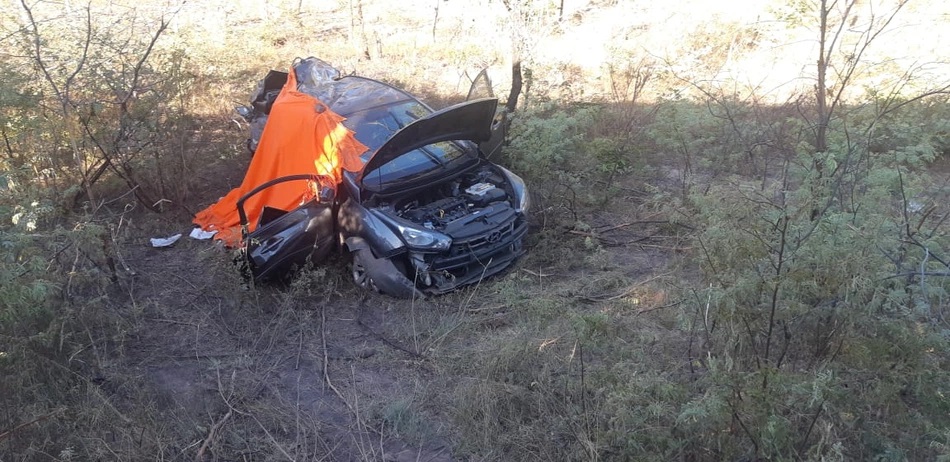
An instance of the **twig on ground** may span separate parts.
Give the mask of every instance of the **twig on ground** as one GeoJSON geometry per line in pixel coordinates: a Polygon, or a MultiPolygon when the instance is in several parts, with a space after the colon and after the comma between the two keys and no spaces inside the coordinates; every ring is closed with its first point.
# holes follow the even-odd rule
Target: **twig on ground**
{"type": "Polygon", "coordinates": [[[41,422],[65,411],[67,408],[59,408],[50,413],[44,415],[36,418],[30,421],[20,424],[7,431],[0,433],[0,441],[1,441],[10,436],[17,431],[28,426],[41,422]]]}
{"type": "Polygon", "coordinates": [[[692,246],[681,247],[673,246],[649,245],[651,244],[638,244],[638,247],[645,248],[653,248],[665,250],[678,251],[686,251],[694,249],[692,246]]]}
{"type": "Polygon", "coordinates": [[[168,356],[164,356],[167,358],[180,360],[189,359],[209,359],[242,356],[244,355],[244,353],[232,352],[227,353],[209,353],[194,355],[196,354],[168,356]]]}
{"type": "Polygon", "coordinates": [[[507,310],[510,306],[507,304],[495,304],[476,308],[467,308],[466,311],[470,313],[477,313],[489,311],[507,310]]]}
{"type": "Polygon", "coordinates": [[[219,430],[233,414],[233,410],[229,409],[225,415],[211,426],[207,438],[204,440],[195,457],[195,462],[200,462],[206,450],[210,445],[219,430]]]}
{"type": "Polygon", "coordinates": [[[436,345],[442,342],[446,337],[452,333],[461,326],[467,322],[465,321],[459,321],[435,340],[429,342],[427,349],[432,348],[432,346],[436,345]]]}
{"type": "Polygon", "coordinates": [[[193,323],[174,320],[169,319],[149,318],[145,318],[145,321],[159,322],[164,323],[183,325],[195,327],[198,327],[198,325],[193,323]]]}
{"type": "Polygon", "coordinates": [[[540,278],[543,277],[550,277],[555,275],[554,273],[548,274],[542,273],[544,272],[540,270],[537,272],[533,271],[526,268],[522,268],[522,272],[523,271],[527,273],[540,278]]]}
{"type": "Polygon", "coordinates": [[[322,371],[325,383],[340,399],[344,404],[353,414],[358,426],[365,428],[370,428],[363,423],[358,411],[332,382],[329,372],[329,358],[326,337],[326,318],[325,307],[321,307],[321,342],[323,353],[323,366],[322,371]]]}
{"type": "Polygon", "coordinates": [[[259,420],[255,415],[249,414],[255,422],[256,422],[269,438],[274,446],[289,460],[296,461],[277,441],[267,429],[259,420]]]}
{"type": "Polygon", "coordinates": [[[659,274],[633,284],[620,293],[610,296],[597,297],[581,296],[575,296],[579,299],[592,302],[597,302],[612,301],[626,297],[630,295],[640,287],[656,279],[670,275],[670,271],[665,273],[659,274]]]}
{"type": "Polygon", "coordinates": [[[425,356],[422,354],[400,345],[396,342],[379,333],[363,322],[361,317],[359,314],[356,320],[357,324],[385,344],[392,348],[406,353],[418,359],[425,359],[425,356]]]}
{"type": "Polygon", "coordinates": [[[298,341],[298,346],[296,358],[295,363],[294,370],[299,370],[299,366],[302,349],[303,339],[303,332],[301,331],[299,332],[298,341]]]}
{"type": "MultiPolygon", "coordinates": [[[[596,239],[603,245],[609,247],[622,247],[636,244],[645,245],[640,243],[645,241],[654,240],[675,239],[680,236],[671,236],[654,234],[646,236],[640,236],[635,239],[626,241],[619,241],[605,237],[601,235],[593,233],[574,230],[570,230],[566,232],[569,234],[596,239]]],[[[674,247],[668,247],[675,250],[680,248],[674,247]]]]}
{"type": "Polygon", "coordinates": [[[600,239],[604,239],[599,236],[593,233],[575,230],[568,230],[567,233],[570,234],[584,237],[588,237],[600,239]]]}
{"type": "Polygon", "coordinates": [[[636,312],[637,315],[650,312],[672,307],[679,305],[683,301],[681,300],[669,304],[657,306],[641,309],[636,312]]]}

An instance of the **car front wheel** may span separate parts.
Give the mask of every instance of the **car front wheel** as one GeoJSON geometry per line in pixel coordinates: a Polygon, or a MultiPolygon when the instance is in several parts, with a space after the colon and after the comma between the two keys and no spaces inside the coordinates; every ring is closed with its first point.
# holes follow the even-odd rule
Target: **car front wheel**
{"type": "Polygon", "coordinates": [[[373,264],[370,262],[374,259],[369,250],[363,249],[352,252],[352,274],[354,282],[363,289],[371,290],[375,292],[380,292],[368,270],[368,265],[373,264]]]}
{"type": "Polygon", "coordinates": [[[392,260],[385,258],[376,258],[369,249],[364,248],[352,251],[353,258],[351,270],[354,282],[360,287],[399,298],[407,299],[415,297],[424,297],[422,293],[417,290],[414,285],[396,266],[392,260]]]}

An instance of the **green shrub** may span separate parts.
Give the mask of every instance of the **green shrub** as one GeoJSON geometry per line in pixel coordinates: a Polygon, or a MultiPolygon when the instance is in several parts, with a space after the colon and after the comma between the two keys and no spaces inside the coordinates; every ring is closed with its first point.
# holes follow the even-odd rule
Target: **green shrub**
{"type": "MultiPolygon", "coordinates": [[[[798,159],[786,164],[783,176],[764,183],[736,177],[726,184],[710,186],[689,196],[703,232],[697,237],[706,287],[696,299],[693,327],[706,339],[699,359],[706,371],[699,387],[703,400],[685,408],[681,418],[699,436],[700,446],[717,448],[716,457],[815,458],[930,458],[942,432],[950,422],[940,411],[947,402],[934,386],[950,351],[936,319],[942,317],[947,277],[927,278],[927,274],[946,274],[944,219],[932,220],[929,198],[940,192],[926,189],[933,183],[916,167],[933,158],[933,147],[919,145],[920,133],[894,122],[889,129],[907,136],[890,135],[886,154],[870,149],[880,138],[855,139],[846,124],[829,131],[829,152],[815,154],[800,146],[798,159]]],[[[847,123],[857,123],[863,114],[851,112],[847,123]]]]}

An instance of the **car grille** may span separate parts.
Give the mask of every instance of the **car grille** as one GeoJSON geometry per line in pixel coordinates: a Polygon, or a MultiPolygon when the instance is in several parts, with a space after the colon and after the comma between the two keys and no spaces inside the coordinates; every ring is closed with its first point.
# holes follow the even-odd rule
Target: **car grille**
{"type": "Polygon", "coordinates": [[[473,252],[478,252],[482,249],[506,242],[510,241],[515,232],[516,222],[514,221],[493,230],[489,233],[472,238],[462,242],[454,242],[450,252],[453,254],[467,254],[473,252]]]}
{"type": "Polygon", "coordinates": [[[478,275],[483,273],[486,267],[512,261],[523,253],[521,241],[527,230],[527,225],[523,216],[515,216],[512,220],[483,234],[461,241],[455,241],[447,253],[436,255],[430,263],[430,271],[442,272],[447,271],[458,277],[467,278],[473,270],[478,275]]]}

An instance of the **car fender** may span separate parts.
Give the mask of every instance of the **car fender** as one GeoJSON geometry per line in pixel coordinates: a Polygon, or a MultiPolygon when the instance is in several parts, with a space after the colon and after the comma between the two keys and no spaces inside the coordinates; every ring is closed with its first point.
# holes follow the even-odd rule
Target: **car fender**
{"type": "Polygon", "coordinates": [[[370,210],[360,205],[350,197],[342,205],[338,213],[337,221],[345,243],[349,242],[351,238],[358,238],[367,244],[375,255],[386,257],[398,255],[406,250],[405,244],[399,236],[374,213],[370,210]]]}
{"type": "Polygon", "coordinates": [[[354,252],[358,250],[368,250],[372,251],[370,245],[362,238],[357,236],[353,236],[345,239],[344,244],[345,242],[346,247],[350,252],[354,252]]]}

